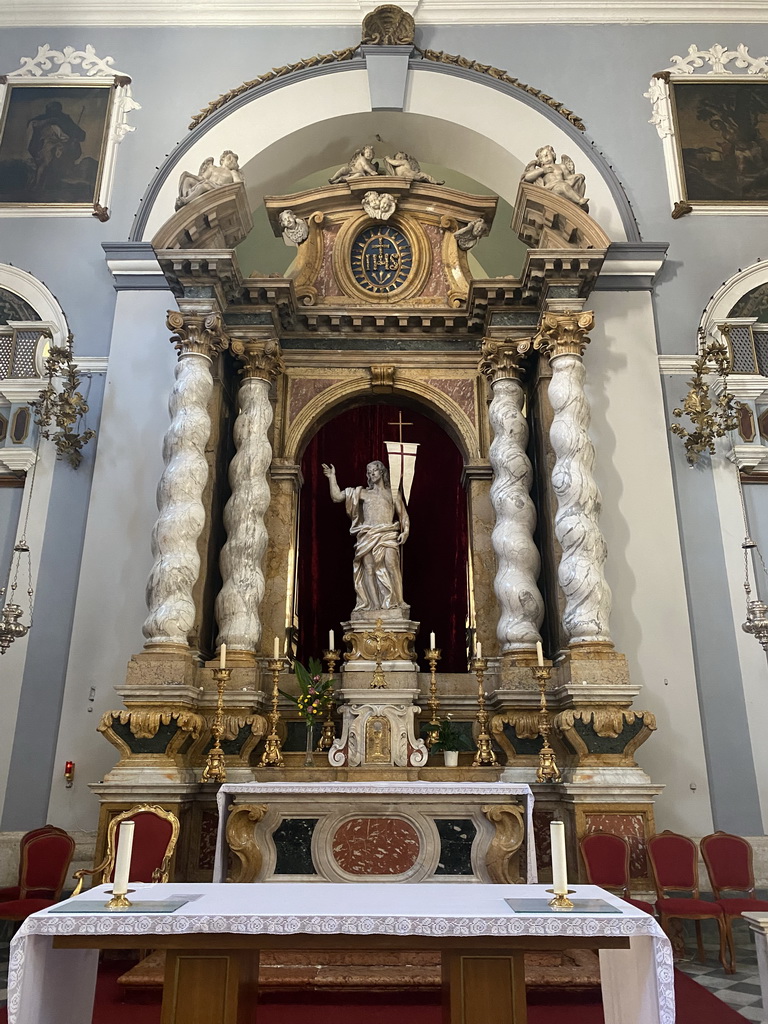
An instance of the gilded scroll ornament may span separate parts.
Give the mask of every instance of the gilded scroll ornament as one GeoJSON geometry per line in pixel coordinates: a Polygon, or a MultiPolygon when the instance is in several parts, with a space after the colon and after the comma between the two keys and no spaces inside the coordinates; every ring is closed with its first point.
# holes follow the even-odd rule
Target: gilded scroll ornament
{"type": "Polygon", "coordinates": [[[522,809],[516,805],[505,804],[501,805],[483,805],[482,812],[495,827],[495,835],[489,846],[486,857],[486,866],[493,882],[497,884],[518,884],[523,881],[521,877],[516,856],[525,838],[525,829],[522,809]]]}
{"type": "Polygon", "coordinates": [[[376,8],[364,18],[362,26],[362,45],[390,46],[413,44],[415,36],[415,23],[412,15],[403,10],[399,6],[387,4],[376,8]]]}
{"type": "Polygon", "coordinates": [[[534,341],[534,347],[543,349],[550,359],[563,355],[574,355],[582,357],[589,342],[588,332],[594,325],[594,313],[590,311],[571,311],[555,312],[547,311],[542,316],[538,333],[534,341]]]}
{"type": "Polygon", "coordinates": [[[197,314],[188,314],[175,311],[168,311],[166,325],[173,333],[170,339],[180,356],[190,354],[204,355],[210,358],[226,345],[221,316],[217,313],[197,314]]]}
{"type": "Polygon", "coordinates": [[[267,805],[236,804],[230,813],[226,828],[227,844],[240,863],[235,866],[232,876],[226,880],[233,883],[250,883],[256,881],[262,869],[263,855],[254,835],[254,826],[260,822],[267,812],[267,805]]]}
{"type": "MultiPolygon", "coordinates": [[[[690,388],[684,399],[682,408],[674,408],[673,415],[679,418],[687,414],[694,429],[690,431],[680,423],[671,424],[670,431],[684,440],[687,462],[695,466],[704,452],[715,454],[715,440],[738,427],[738,414],[735,397],[728,391],[726,383],[731,364],[731,357],[727,345],[713,338],[709,343],[702,346],[699,355],[693,365],[694,372],[688,383],[690,388]],[[714,371],[720,379],[723,386],[714,402],[710,396],[711,388],[705,377],[714,371]]],[[[724,324],[720,329],[727,338],[728,327],[724,324]]]]}
{"type": "Polygon", "coordinates": [[[272,338],[265,341],[252,341],[236,339],[232,339],[230,347],[233,354],[242,364],[239,371],[243,378],[258,378],[271,383],[278,375],[284,371],[285,367],[279,343],[272,338]]]}

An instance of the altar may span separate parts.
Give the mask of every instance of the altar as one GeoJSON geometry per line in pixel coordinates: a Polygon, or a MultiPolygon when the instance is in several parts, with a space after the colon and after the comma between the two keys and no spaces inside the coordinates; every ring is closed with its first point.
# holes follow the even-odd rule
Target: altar
{"type": "Polygon", "coordinates": [[[364,781],[352,783],[307,783],[259,782],[221,785],[218,794],[219,823],[213,881],[226,882],[229,855],[234,860],[232,882],[295,881],[486,882],[537,882],[536,850],[533,840],[533,794],[526,784],[410,782],[406,783],[364,781]]]}
{"type": "Polygon", "coordinates": [[[444,1024],[525,1024],[527,1018],[522,968],[524,950],[575,947],[599,949],[605,1024],[675,1024],[672,950],[656,920],[595,886],[574,886],[573,899],[603,900],[601,913],[548,913],[545,887],[447,884],[303,884],[237,885],[174,883],[137,885],[129,898],[144,905],[133,912],[108,912],[99,908],[108,887],[100,886],[27,919],[12,942],[8,982],[9,1024],[82,1024],[91,1017],[100,948],[165,948],[167,952],[163,1013],[163,1024],[231,1024],[252,1019],[257,1000],[259,950],[284,949],[360,949],[439,950],[444,974],[444,1024]],[[529,912],[514,911],[506,900],[536,900],[529,912]],[[184,903],[171,911],[152,912],[153,906],[175,899],[184,903]]]}

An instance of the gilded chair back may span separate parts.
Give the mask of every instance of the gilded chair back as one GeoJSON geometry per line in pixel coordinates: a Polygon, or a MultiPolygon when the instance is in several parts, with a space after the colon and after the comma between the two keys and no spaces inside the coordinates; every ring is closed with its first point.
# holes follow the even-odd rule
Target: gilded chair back
{"type": "Polygon", "coordinates": [[[136,806],[113,817],[108,825],[106,857],[102,867],[102,883],[110,882],[113,877],[119,837],[119,827],[125,821],[133,821],[135,825],[129,876],[131,882],[168,882],[170,863],[178,840],[180,827],[178,818],[171,812],[158,805],[143,804],[136,806]]]}

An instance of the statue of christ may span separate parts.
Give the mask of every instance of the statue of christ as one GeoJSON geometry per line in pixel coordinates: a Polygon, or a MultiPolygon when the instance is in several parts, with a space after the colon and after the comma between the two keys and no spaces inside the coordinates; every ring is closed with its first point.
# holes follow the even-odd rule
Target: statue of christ
{"type": "Polygon", "coordinates": [[[329,482],[331,499],[335,502],[343,502],[351,521],[350,532],[356,540],[353,568],[353,577],[357,599],[354,612],[368,614],[383,610],[401,611],[406,617],[409,610],[403,599],[402,574],[400,560],[400,549],[408,537],[410,525],[402,494],[398,491],[395,497],[391,493],[389,471],[381,461],[373,461],[367,465],[367,485],[341,489],[338,485],[334,466],[323,464],[323,471],[329,482]]]}

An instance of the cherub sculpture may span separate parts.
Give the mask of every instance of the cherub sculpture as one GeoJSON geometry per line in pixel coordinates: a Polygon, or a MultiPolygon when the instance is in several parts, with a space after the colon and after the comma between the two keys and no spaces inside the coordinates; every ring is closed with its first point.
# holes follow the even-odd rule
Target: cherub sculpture
{"type": "Polygon", "coordinates": [[[459,248],[466,251],[472,249],[482,237],[488,236],[490,230],[486,221],[482,217],[471,221],[462,228],[452,232],[459,248]]]}
{"type": "Polygon", "coordinates": [[[213,157],[209,157],[203,162],[197,175],[187,171],[182,173],[179,182],[179,193],[175,205],[175,210],[179,209],[199,196],[222,186],[243,182],[243,176],[240,170],[238,155],[227,149],[221,154],[219,166],[215,164],[213,157]]]}
{"type": "Polygon", "coordinates": [[[331,184],[367,176],[375,176],[379,174],[378,163],[374,161],[374,150],[371,145],[367,145],[356,151],[349,162],[340,168],[329,180],[331,184]]]}
{"type": "Polygon", "coordinates": [[[361,204],[365,212],[371,219],[385,221],[395,212],[397,202],[394,197],[386,193],[381,193],[371,190],[364,194],[361,204]]]}
{"type": "Polygon", "coordinates": [[[398,151],[393,157],[385,156],[384,161],[388,174],[412,181],[423,182],[434,184],[444,184],[444,181],[439,181],[421,170],[419,162],[413,157],[402,151],[398,151]]]}
{"type": "Polygon", "coordinates": [[[286,244],[299,246],[308,238],[309,228],[306,220],[297,216],[292,210],[286,209],[279,214],[278,221],[279,225],[282,229],[283,238],[286,244]]]}
{"type": "Polygon", "coordinates": [[[536,158],[526,166],[522,177],[523,181],[536,184],[552,192],[569,200],[588,212],[588,201],[585,197],[585,180],[584,175],[576,173],[573,161],[568,155],[562,154],[560,163],[556,163],[556,155],[552,146],[547,145],[536,150],[536,158]]]}

